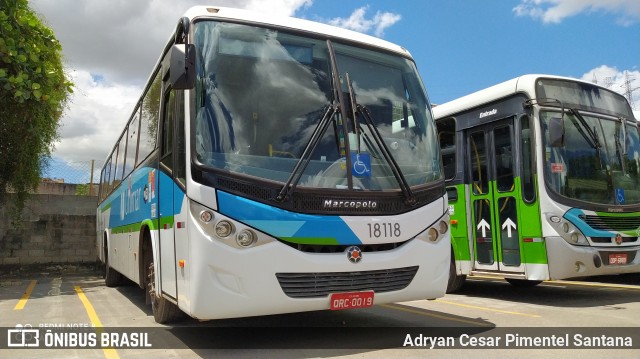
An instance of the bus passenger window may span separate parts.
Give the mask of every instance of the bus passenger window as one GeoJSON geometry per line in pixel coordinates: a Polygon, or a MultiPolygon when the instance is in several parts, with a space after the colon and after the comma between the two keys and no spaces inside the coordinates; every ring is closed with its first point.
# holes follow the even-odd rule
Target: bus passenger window
{"type": "Polygon", "coordinates": [[[470,153],[469,157],[471,166],[472,185],[473,193],[476,194],[487,194],[488,192],[487,163],[485,141],[485,136],[483,131],[472,133],[468,140],[468,146],[470,153]]]}
{"type": "Polygon", "coordinates": [[[526,202],[530,203],[534,201],[536,196],[535,192],[534,173],[533,171],[534,167],[532,149],[530,121],[529,116],[524,116],[520,118],[521,136],[521,148],[522,154],[521,158],[522,162],[522,174],[521,174],[523,198],[526,202]]]}
{"type": "Polygon", "coordinates": [[[453,187],[447,187],[446,190],[448,198],[449,203],[452,203],[457,202],[458,198],[458,193],[457,188],[453,187]]]}
{"type": "Polygon", "coordinates": [[[442,158],[445,177],[446,180],[454,179],[456,172],[456,153],[455,138],[456,140],[455,131],[455,119],[450,118],[445,120],[437,122],[438,137],[442,158]]]}
{"type": "Polygon", "coordinates": [[[502,126],[493,130],[494,134],[494,151],[496,158],[495,164],[496,166],[496,183],[499,192],[508,192],[513,190],[514,184],[513,161],[513,156],[511,136],[511,126],[502,126]]]}

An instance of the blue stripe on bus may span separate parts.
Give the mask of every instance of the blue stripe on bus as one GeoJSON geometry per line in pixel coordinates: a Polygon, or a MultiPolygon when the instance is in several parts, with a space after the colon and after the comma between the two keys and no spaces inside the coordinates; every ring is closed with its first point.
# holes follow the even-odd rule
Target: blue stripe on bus
{"type": "Polygon", "coordinates": [[[160,212],[165,217],[174,215],[180,212],[184,198],[182,190],[175,191],[177,186],[174,182],[173,179],[160,171],[149,167],[143,167],[133,172],[120,186],[116,191],[109,196],[111,202],[105,201],[100,207],[105,207],[108,202],[111,206],[109,221],[109,228],[113,228],[136,223],[140,223],[149,219],[158,219],[160,212]],[[170,194],[170,191],[174,191],[173,201],[159,201],[159,188],[163,188],[167,189],[166,194],[170,194]]]}
{"type": "Polygon", "coordinates": [[[338,244],[347,245],[357,245],[362,243],[356,235],[340,216],[300,214],[277,208],[218,190],[218,204],[220,213],[236,220],[240,221],[272,236],[283,239],[288,238],[334,238],[338,244]]]}
{"type": "Polygon", "coordinates": [[[580,209],[577,208],[573,208],[565,213],[564,217],[575,225],[585,236],[592,237],[615,237],[616,233],[600,230],[595,229],[588,225],[581,217],[585,217],[585,213],[580,209]]]}

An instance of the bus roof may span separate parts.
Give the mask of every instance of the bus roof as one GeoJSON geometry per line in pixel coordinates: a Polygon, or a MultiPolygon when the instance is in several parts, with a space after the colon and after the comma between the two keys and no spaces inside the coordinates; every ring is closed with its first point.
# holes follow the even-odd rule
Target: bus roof
{"type": "Polygon", "coordinates": [[[381,39],[361,33],[325,24],[297,18],[263,13],[233,8],[229,8],[214,6],[196,6],[187,10],[184,15],[190,19],[207,18],[245,22],[261,24],[269,26],[273,26],[323,35],[325,36],[358,42],[364,45],[378,47],[410,57],[410,53],[403,47],[381,39]]]}
{"type": "Polygon", "coordinates": [[[535,97],[535,82],[538,78],[559,79],[581,82],[593,86],[599,86],[595,84],[573,78],[541,74],[527,74],[495,85],[470,94],[440,105],[433,107],[434,118],[438,119],[450,116],[454,114],[466,111],[517,93],[524,93],[530,97],[535,97]]]}

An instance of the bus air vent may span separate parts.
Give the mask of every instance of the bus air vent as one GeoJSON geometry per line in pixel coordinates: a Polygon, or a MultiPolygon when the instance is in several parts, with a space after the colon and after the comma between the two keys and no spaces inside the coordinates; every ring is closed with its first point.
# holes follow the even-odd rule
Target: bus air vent
{"type": "Polygon", "coordinates": [[[390,269],[366,271],[342,272],[310,273],[275,273],[281,287],[286,295],[292,298],[316,298],[325,297],[333,293],[372,290],[377,293],[395,291],[404,289],[410,284],[418,270],[418,266],[390,269]]]}
{"type": "Polygon", "coordinates": [[[587,224],[593,228],[598,230],[613,231],[626,231],[635,230],[640,227],[640,216],[628,217],[616,217],[600,216],[588,215],[583,218],[587,224]]]}

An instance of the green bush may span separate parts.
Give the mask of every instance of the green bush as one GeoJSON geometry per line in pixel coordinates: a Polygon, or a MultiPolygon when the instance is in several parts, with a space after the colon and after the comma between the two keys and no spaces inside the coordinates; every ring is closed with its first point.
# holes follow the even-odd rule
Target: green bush
{"type": "Polygon", "coordinates": [[[66,107],[73,85],[64,71],[61,59],[62,47],[51,29],[47,27],[29,7],[27,0],[0,0],[0,197],[10,187],[16,194],[16,208],[19,214],[24,205],[28,191],[36,189],[40,181],[40,170],[47,162],[53,150],[55,141],[58,137],[59,121],[66,107]]]}

